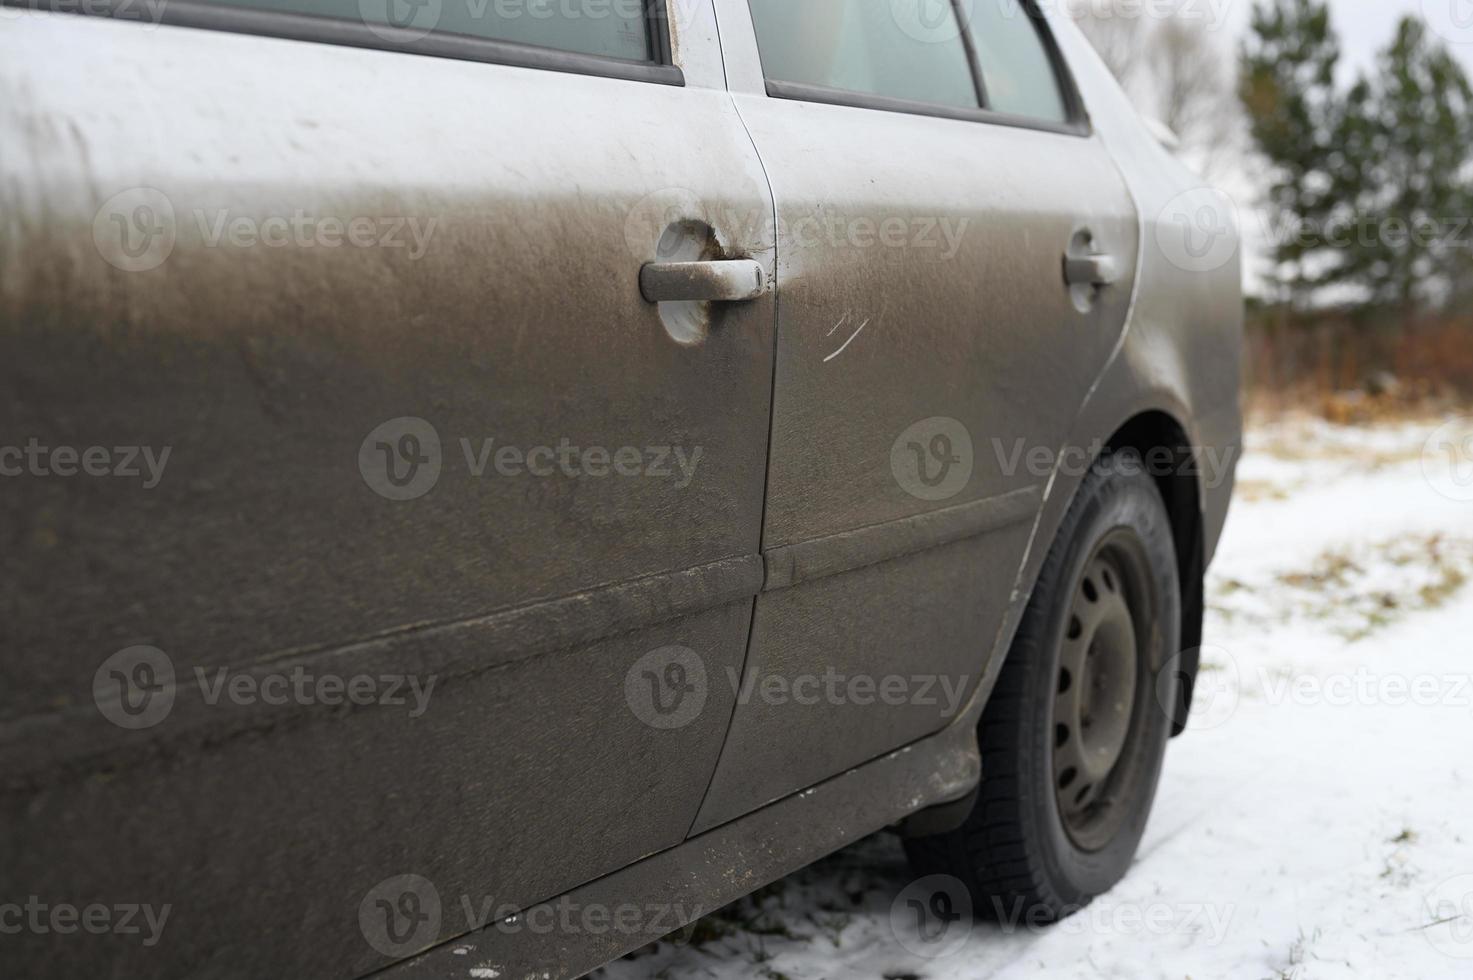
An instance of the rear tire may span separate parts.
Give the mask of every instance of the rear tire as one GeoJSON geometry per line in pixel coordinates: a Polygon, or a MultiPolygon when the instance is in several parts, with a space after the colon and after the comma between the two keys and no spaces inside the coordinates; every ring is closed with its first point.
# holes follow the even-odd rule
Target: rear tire
{"type": "Polygon", "coordinates": [[[952,874],[968,889],[977,915],[1007,921],[1053,921],[1071,914],[1116,884],[1126,873],[1144,831],[1171,731],[1170,698],[1158,698],[1158,675],[1177,651],[1180,634],[1181,594],[1171,523],[1161,495],[1136,452],[1129,450],[1104,455],[1083,481],[1054,541],[979,726],[983,776],[976,804],[963,826],[953,832],[907,840],[906,848],[918,875],[952,874]]]}

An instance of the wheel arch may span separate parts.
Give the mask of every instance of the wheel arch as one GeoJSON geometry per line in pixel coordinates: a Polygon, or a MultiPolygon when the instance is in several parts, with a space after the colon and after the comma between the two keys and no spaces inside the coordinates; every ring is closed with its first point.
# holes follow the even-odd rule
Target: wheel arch
{"type": "Polygon", "coordinates": [[[1185,428],[1172,414],[1156,409],[1140,412],[1121,425],[1104,443],[1104,451],[1134,450],[1151,463],[1151,472],[1165,504],[1173,531],[1182,601],[1181,635],[1178,640],[1178,687],[1172,722],[1173,737],[1184,731],[1199,663],[1199,650],[1203,637],[1205,552],[1202,484],[1192,443],[1185,428]]]}
{"type": "MultiPolygon", "coordinates": [[[[1181,586],[1181,634],[1177,642],[1178,687],[1171,711],[1171,732],[1173,737],[1184,731],[1198,668],[1205,605],[1202,585],[1207,559],[1205,509],[1208,503],[1205,484],[1200,477],[1191,431],[1180,419],[1184,414],[1162,406],[1181,407],[1179,401],[1159,391],[1156,396],[1136,405],[1107,437],[1093,442],[1098,448],[1090,466],[1104,453],[1132,448],[1148,460],[1169,453],[1169,464],[1153,473],[1165,504],[1171,524],[1181,586]]],[[[1012,612],[992,646],[995,653],[966,710],[958,717],[957,725],[975,729],[1001,669],[1011,651],[1022,613],[1031,598],[1046,554],[1081,481],[1075,478],[1075,485],[1059,487],[1046,499],[1039,525],[1039,534],[1021,568],[1012,612]]],[[[977,797],[975,791],[960,800],[923,809],[902,822],[900,829],[904,836],[928,836],[954,829],[964,821],[977,797]]]]}

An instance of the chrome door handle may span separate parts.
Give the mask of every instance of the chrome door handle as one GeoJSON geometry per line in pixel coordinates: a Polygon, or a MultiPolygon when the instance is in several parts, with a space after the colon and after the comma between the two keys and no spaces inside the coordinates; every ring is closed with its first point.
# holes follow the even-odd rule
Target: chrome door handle
{"type": "Polygon", "coordinates": [[[1071,286],[1109,286],[1117,282],[1120,276],[1118,265],[1112,256],[1101,254],[1093,254],[1081,256],[1066,255],[1064,259],[1064,276],[1067,284],[1071,286]]]}
{"type": "Polygon", "coordinates": [[[691,301],[738,302],[758,298],[765,290],[765,276],[762,266],[753,259],[723,261],[648,263],[640,269],[640,286],[643,297],[650,302],[691,301]]]}

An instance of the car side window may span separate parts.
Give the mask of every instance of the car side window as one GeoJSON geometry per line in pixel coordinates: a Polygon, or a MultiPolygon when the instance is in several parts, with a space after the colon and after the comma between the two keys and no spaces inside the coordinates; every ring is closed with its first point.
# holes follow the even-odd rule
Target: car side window
{"type": "Polygon", "coordinates": [[[749,0],[765,77],[770,80],[953,107],[978,109],[979,100],[966,49],[952,4],[925,0],[749,0]]]}
{"type": "Polygon", "coordinates": [[[412,35],[445,34],[532,45],[566,52],[645,62],[656,60],[650,25],[645,15],[645,0],[604,0],[600,3],[579,5],[553,0],[207,0],[212,4],[318,17],[366,24],[370,29],[401,28],[412,35]]]}
{"type": "Polygon", "coordinates": [[[982,73],[987,106],[991,110],[1061,124],[1068,120],[1068,109],[1052,59],[1028,6],[1020,0],[976,0],[969,4],[969,31],[982,73]]]}

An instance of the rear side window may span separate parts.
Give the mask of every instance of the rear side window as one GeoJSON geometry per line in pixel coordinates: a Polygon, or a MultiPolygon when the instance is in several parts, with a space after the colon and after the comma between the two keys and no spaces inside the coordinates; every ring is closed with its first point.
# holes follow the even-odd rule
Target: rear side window
{"type": "Polygon", "coordinates": [[[561,0],[208,0],[211,4],[314,16],[366,24],[371,29],[400,28],[422,37],[433,32],[538,46],[567,52],[637,61],[655,61],[652,30],[644,12],[647,0],[587,0],[578,4],[561,0]]]}
{"type": "Polygon", "coordinates": [[[764,73],[767,79],[952,107],[979,108],[976,85],[953,5],[945,0],[749,0],[764,73]]]}
{"type": "Polygon", "coordinates": [[[969,30],[982,73],[988,109],[1063,124],[1068,118],[1067,107],[1052,60],[1035,21],[1022,0],[975,0],[962,6],[969,8],[969,30]]]}

